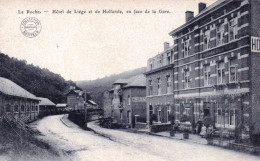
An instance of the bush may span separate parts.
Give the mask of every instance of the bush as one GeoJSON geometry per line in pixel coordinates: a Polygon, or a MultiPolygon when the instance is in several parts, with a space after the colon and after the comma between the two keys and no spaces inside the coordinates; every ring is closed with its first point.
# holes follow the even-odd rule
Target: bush
{"type": "Polygon", "coordinates": [[[156,121],[157,119],[157,118],[156,114],[152,114],[150,118],[150,125],[153,125],[153,121],[156,121]]]}
{"type": "Polygon", "coordinates": [[[146,123],[146,121],[147,121],[145,117],[137,117],[137,122],[146,123]]]}
{"type": "Polygon", "coordinates": [[[169,117],[169,119],[171,123],[171,125],[174,125],[175,123],[175,118],[174,114],[170,114],[169,117]]]}
{"type": "Polygon", "coordinates": [[[170,124],[161,124],[157,125],[153,125],[149,127],[151,127],[151,132],[154,133],[160,132],[163,131],[170,131],[172,129],[172,125],[170,124]]]}

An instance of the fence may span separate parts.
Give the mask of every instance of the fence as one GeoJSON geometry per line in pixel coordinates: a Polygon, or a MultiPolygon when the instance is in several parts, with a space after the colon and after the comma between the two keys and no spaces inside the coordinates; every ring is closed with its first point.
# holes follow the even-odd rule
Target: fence
{"type": "Polygon", "coordinates": [[[150,131],[154,133],[165,131],[168,131],[172,129],[172,125],[170,124],[160,124],[156,125],[151,125],[150,127],[150,131]]]}
{"type": "Polygon", "coordinates": [[[147,123],[137,122],[135,124],[135,128],[140,129],[145,129],[147,127],[147,123]]]}

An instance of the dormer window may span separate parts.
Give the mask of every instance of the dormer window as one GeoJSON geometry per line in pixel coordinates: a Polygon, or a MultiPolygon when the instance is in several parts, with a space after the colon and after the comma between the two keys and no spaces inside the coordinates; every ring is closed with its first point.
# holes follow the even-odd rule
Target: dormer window
{"type": "Polygon", "coordinates": [[[171,53],[167,53],[167,64],[168,66],[171,62],[171,53]]]}

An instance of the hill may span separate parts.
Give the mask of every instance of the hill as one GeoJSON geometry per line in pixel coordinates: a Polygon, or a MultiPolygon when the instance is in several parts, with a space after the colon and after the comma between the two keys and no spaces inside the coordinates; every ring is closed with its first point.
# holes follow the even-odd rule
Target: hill
{"type": "Polygon", "coordinates": [[[119,74],[115,74],[110,76],[95,80],[91,81],[76,81],[76,85],[85,90],[89,93],[94,101],[100,105],[102,105],[102,101],[103,93],[107,90],[111,89],[114,82],[119,79],[122,78],[126,79],[131,77],[145,72],[146,68],[147,67],[144,67],[125,72],[119,74]]]}
{"type": "Polygon", "coordinates": [[[47,69],[43,69],[37,66],[31,65],[33,64],[29,64],[24,60],[19,60],[15,58],[11,58],[8,56],[2,53],[0,53],[0,77],[3,77],[8,79],[14,82],[28,91],[32,93],[38,97],[46,97],[56,103],[62,102],[66,102],[66,95],[64,95],[68,92],[70,85],[75,85],[75,83],[71,81],[67,81],[62,77],[58,74],[56,74],[52,72],[47,69]]]}

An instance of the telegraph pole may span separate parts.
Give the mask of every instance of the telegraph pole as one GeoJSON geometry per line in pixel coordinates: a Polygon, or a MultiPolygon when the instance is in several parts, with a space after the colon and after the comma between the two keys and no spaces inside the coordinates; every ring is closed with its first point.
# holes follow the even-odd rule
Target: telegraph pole
{"type": "Polygon", "coordinates": [[[85,98],[84,103],[84,118],[85,128],[87,128],[87,105],[86,101],[87,103],[86,96],[87,93],[85,89],[85,93],[84,100],[85,98]]]}

